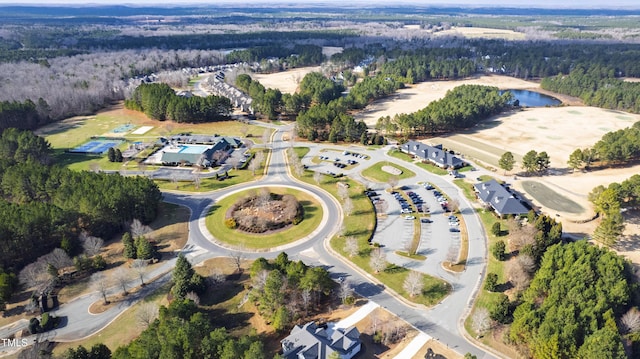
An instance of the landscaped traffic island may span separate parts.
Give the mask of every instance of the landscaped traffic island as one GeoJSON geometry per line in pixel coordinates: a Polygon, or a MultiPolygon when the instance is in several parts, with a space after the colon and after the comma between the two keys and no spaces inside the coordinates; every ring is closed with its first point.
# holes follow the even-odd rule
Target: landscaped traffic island
{"type": "Polygon", "coordinates": [[[265,249],[272,248],[296,241],[305,237],[314,231],[319,225],[323,216],[322,207],[316,198],[304,192],[285,187],[265,187],[258,189],[251,189],[235,193],[222,199],[212,206],[206,218],[206,227],[216,240],[231,246],[250,249],[265,249]]]}

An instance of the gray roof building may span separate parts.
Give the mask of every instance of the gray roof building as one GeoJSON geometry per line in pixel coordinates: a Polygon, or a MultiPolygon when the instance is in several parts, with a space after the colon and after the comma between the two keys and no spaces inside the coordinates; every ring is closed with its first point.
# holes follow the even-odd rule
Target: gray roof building
{"type": "Polygon", "coordinates": [[[442,145],[431,146],[415,141],[408,141],[408,142],[400,146],[401,150],[408,153],[429,161],[440,167],[457,169],[465,166],[465,162],[456,156],[449,153],[442,149],[442,145]]]}
{"type": "Polygon", "coordinates": [[[327,327],[327,329],[317,326],[313,321],[302,326],[296,325],[288,336],[281,341],[284,359],[325,359],[334,352],[338,352],[342,359],[350,359],[358,353],[361,349],[360,333],[357,328],[353,327],[347,328],[335,328],[327,327]]]}
{"type": "Polygon", "coordinates": [[[523,205],[520,199],[515,196],[512,192],[499,183],[494,179],[485,182],[474,184],[474,189],[478,198],[486,204],[492,207],[499,216],[512,215],[523,215],[528,213],[528,209],[523,205]]]}

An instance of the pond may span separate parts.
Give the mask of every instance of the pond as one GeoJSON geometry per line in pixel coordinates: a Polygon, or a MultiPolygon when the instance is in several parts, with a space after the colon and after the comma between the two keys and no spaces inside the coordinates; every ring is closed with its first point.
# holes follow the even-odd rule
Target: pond
{"type": "Polygon", "coordinates": [[[506,91],[508,91],[512,93],[516,100],[520,100],[519,101],[520,106],[529,107],[534,107],[555,106],[559,105],[563,102],[553,97],[536,92],[527,90],[518,90],[510,89],[508,90],[500,91],[500,95],[506,91]]]}

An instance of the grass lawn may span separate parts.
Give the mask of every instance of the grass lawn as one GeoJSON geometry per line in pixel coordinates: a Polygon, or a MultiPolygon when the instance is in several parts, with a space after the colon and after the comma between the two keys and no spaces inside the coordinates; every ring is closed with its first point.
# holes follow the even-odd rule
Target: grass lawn
{"type": "Polygon", "coordinates": [[[293,149],[297,156],[301,159],[310,151],[310,148],[308,147],[293,147],[293,149]]]}
{"type": "Polygon", "coordinates": [[[476,200],[475,192],[472,185],[464,180],[465,179],[456,179],[452,182],[462,189],[463,193],[468,200],[472,201],[472,202],[476,200]]]}
{"type": "Polygon", "coordinates": [[[134,141],[155,140],[160,136],[165,136],[187,132],[198,134],[218,134],[230,136],[251,138],[255,143],[262,143],[262,136],[266,129],[271,136],[272,130],[257,126],[249,125],[236,121],[224,121],[198,124],[178,123],[171,121],[158,121],[150,119],[143,113],[135,111],[124,109],[122,103],[118,103],[110,108],[90,116],[79,116],[63,120],[46,126],[34,132],[39,135],[44,136],[55,149],[68,149],[73,148],[89,140],[91,136],[98,136],[106,134],[119,136],[134,141]],[[113,134],[109,132],[122,124],[131,124],[137,127],[144,126],[154,126],[151,130],[142,135],[124,134],[113,134]]]}
{"type": "Polygon", "coordinates": [[[300,202],[304,208],[304,220],[297,225],[291,226],[284,230],[262,235],[245,233],[237,230],[228,228],[224,224],[227,209],[242,197],[247,195],[249,191],[245,191],[231,195],[221,200],[211,207],[206,219],[206,224],[207,228],[216,239],[227,244],[238,247],[243,247],[255,249],[262,249],[271,248],[298,240],[309,234],[319,226],[323,216],[323,212],[321,207],[315,198],[303,192],[288,188],[275,187],[270,188],[271,192],[281,194],[293,194],[300,202]]]}
{"type": "Polygon", "coordinates": [[[385,183],[389,182],[390,179],[395,176],[400,180],[410,178],[415,176],[415,173],[405,168],[391,162],[386,161],[382,161],[377,163],[362,171],[362,176],[377,182],[385,183]],[[383,166],[389,166],[397,169],[403,172],[399,175],[395,175],[390,173],[383,170],[382,169],[383,166]]]}
{"type": "Polygon", "coordinates": [[[221,181],[215,178],[202,178],[198,189],[196,187],[193,181],[183,181],[173,182],[169,180],[155,180],[156,183],[161,190],[177,190],[193,192],[207,192],[216,190],[239,184],[250,182],[261,178],[266,168],[266,162],[269,156],[270,149],[257,148],[259,149],[252,149],[253,152],[261,150],[265,153],[264,160],[254,174],[251,170],[247,169],[229,170],[229,177],[221,181]]]}
{"type": "Polygon", "coordinates": [[[427,257],[423,255],[417,254],[408,254],[407,252],[401,251],[396,251],[395,253],[400,256],[415,260],[420,260],[422,261],[427,259],[427,257]]]}

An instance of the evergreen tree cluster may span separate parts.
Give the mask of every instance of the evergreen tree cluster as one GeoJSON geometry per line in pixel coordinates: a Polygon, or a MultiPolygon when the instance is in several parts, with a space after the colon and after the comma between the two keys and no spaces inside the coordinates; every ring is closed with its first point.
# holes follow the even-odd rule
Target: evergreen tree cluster
{"type": "Polygon", "coordinates": [[[196,273],[191,264],[182,253],[178,257],[172,273],[173,284],[172,293],[179,299],[184,299],[189,292],[195,292],[196,294],[200,294],[205,290],[206,286],[203,277],[197,273],[196,273]]]}
{"type": "Polygon", "coordinates": [[[49,166],[41,163],[49,161],[51,153],[48,143],[29,132],[10,129],[3,131],[0,152],[4,156],[0,161],[0,264],[2,268],[15,270],[59,246],[65,237],[75,237],[75,233],[84,231],[100,237],[107,237],[119,230],[124,222],[137,218],[147,223],[154,219],[161,196],[159,189],[151,180],[141,177],[127,177],[87,172],[75,172],[59,166],[49,166]]]}
{"type": "Polygon", "coordinates": [[[159,317],[130,344],[117,348],[111,357],[115,359],[123,358],[132,359],[150,359],[169,358],[200,359],[204,358],[217,359],[232,359],[243,358],[262,359],[266,358],[263,344],[257,336],[246,335],[238,338],[231,336],[225,328],[221,327],[215,328],[204,311],[199,309],[197,305],[188,299],[176,299],[169,306],[160,308],[159,317]]]}
{"type": "Polygon", "coordinates": [[[301,318],[302,311],[306,315],[313,305],[318,304],[323,295],[328,295],[333,284],[326,269],[319,267],[308,267],[301,261],[290,261],[286,253],[282,251],[272,263],[263,258],[255,260],[250,270],[251,278],[253,282],[252,297],[257,303],[260,311],[272,324],[276,330],[281,331],[289,327],[291,323],[301,318]],[[292,299],[301,297],[308,299],[300,302],[292,299]],[[296,302],[300,307],[291,304],[296,302]]]}
{"type": "Polygon", "coordinates": [[[570,71],[568,74],[561,74],[543,79],[541,86],[544,89],[581,98],[587,105],[610,109],[625,111],[635,113],[640,113],[640,83],[626,82],[620,79],[616,78],[616,69],[612,67],[606,67],[596,64],[584,66],[578,66],[570,71]]]}
{"type": "Polygon", "coordinates": [[[489,117],[497,114],[511,107],[512,94],[508,91],[500,95],[496,87],[477,85],[462,85],[448,91],[444,98],[432,102],[426,107],[412,114],[397,114],[393,118],[385,117],[379,119],[376,128],[387,132],[400,130],[406,135],[422,135],[468,128],[489,117]]]}
{"type": "Polygon", "coordinates": [[[23,102],[11,101],[0,101],[0,131],[8,128],[29,129],[34,129],[49,122],[48,112],[49,108],[48,104],[41,98],[35,103],[29,99],[23,102]]]}
{"type": "Polygon", "coordinates": [[[594,205],[596,211],[602,216],[602,220],[596,229],[593,236],[597,240],[608,245],[613,245],[617,241],[624,231],[624,219],[621,212],[622,208],[637,208],[640,204],[640,175],[635,174],[621,183],[612,183],[607,187],[601,186],[595,187],[589,195],[589,199],[594,205]]]}
{"type": "Polygon", "coordinates": [[[196,123],[222,121],[227,120],[232,108],[231,102],[228,98],[212,95],[205,97],[196,96],[186,97],[176,95],[175,91],[167,84],[151,83],[153,84],[141,84],[135,89],[130,99],[125,100],[125,107],[131,109],[144,112],[148,117],[158,120],[172,120],[176,122],[196,123]]]}
{"type": "Polygon", "coordinates": [[[279,45],[261,46],[252,47],[247,49],[239,50],[235,50],[231,52],[226,56],[227,62],[232,63],[242,62],[251,63],[260,61],[269,58],[279,58],[279,63],[284,66],[292,68],[306,66],[319,65],[324,59],[321,46],[297,44],[290,48],[284,47],[279,45]]]}
{"type": "Polygon", "coordinates": [[[515,310],[509,336],[512,341],[525,347],[533,358],[626,358],[616,320],[628,306],[631,299],[632,285],[630,265],[621,257],[610,251],[593,246],[583,240],[575,243],[553,246],[545,253],[540,268],[535,275],[529,287],[522,296],[522,302],[515,310]]]}
{"type": "Polygon", "coordinates": [[[640,122],[636,122],[632,127],[606,133],[593,147],[597,155],[597,159],[607,163],[626,163],[640,158],[640,122]]]}
{"type": "Polygon", "coordinates": [[[392,61],[386,62],[379,71],[385,76],[393,76],[400,81],[405,83],[412,84],[434,79],[447,79],[449,80],[468,77],[476,72],[474,61],[470,59],[470,54],[468,50],[461,48],[456,49],[438,49],[420,50],[399,57],[392,61]]]}

